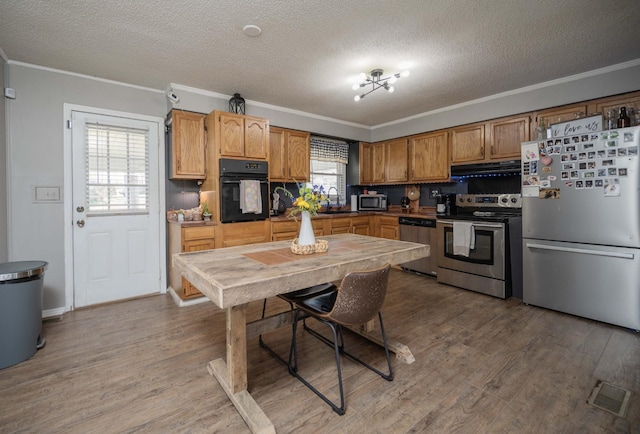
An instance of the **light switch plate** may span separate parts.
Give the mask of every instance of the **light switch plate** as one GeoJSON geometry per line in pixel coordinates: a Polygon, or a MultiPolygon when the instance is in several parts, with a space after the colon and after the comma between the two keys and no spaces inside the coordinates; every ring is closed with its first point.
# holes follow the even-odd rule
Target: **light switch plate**
{"type": "Polygon", "coordinates": [[[11,99],[15,99],[16,97],[16,93],[15,89],[7,87],[8,88],[4,88],[4,96],[7,98],[11,99]]]}
{"type": "Polygon", "coordinates": [[[33,186],[33,202],[61,202],[61,186],[33,186]]]}

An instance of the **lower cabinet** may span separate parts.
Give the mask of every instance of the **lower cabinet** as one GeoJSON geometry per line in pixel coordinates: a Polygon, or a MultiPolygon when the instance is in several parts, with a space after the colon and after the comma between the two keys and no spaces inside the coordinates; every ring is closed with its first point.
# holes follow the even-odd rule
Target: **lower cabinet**
{"type": "Polygon", "coordinates": [[[371,229],[370,221],[370,217],[366,216],[361,216],[357,217],[351,217],[351,232],[355,234],[364,235],[373,235],[373,231],[371,229]]]}
{"type": "MultiPolygon", "coordinates": [[[[298,237],[300,227],[300,220],[296,221],[292,220],[286,221],[271,221],[271,241],[292,240],[298,237]]],[[[321,236],[325,235],[325,222],[328,219],[317,219],[312,217],[311,221],[315,236],[321,236]]]]}
{"type": "Polygon", "coordinates": [[[399,240],[399,230],[398,217],[390,216],[375,216],[377,230],[376,235],[377,237],[395,240],[399,240]]]}
{"type": "Polygon", "coordinates": [[[230,223],[222,224],[218,225],[216,237],[216,248],[230,247],[267,242],[271,240],[271,223],[269,219],[261,221],[230,223]]]}
{"type": "MultiPolygon", "coordinates": [[[[173,222],[169,224],[169,253],[171,256],[175,253],[190,252],[215,249],[215,232],[216,226],[210,225],[201,225],[187,226],[183,224],[173,222]]],[[[182,277],[178,271],[171,266],[170,273],[170,280],[171,286],[178,295],[183,299],[187,299],[202,296],[201,292],[187,280],[182,277]]]]}
{"type": "Polygon", "coordinates": [[[351,233],[351,217],[335,217],[330,220],[331,224],[331,228],[330,230],[331,235],[338,234],[351,233]]]}

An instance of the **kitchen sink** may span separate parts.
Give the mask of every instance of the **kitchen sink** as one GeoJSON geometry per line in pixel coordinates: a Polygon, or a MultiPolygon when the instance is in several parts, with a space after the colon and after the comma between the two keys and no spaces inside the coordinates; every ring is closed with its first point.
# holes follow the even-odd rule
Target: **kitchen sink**
{"type": "Polygon", "coordinates": [[[321,214],[329,215],[333,214],[347,214],[352,213],[355,211],[347,210],[337,210],[333,211],[323,211],[318,213],[321,214]]]}

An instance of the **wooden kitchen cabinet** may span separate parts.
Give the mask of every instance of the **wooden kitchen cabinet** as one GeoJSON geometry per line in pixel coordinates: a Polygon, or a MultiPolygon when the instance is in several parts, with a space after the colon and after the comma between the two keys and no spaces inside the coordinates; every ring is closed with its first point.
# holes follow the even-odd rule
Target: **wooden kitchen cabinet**
{"type": "Polygon", "coordinates": [[[384,143],[385,149],[385,166],[384,170],[385,176],[385,181],[389,183],[399,183],[408,181],[408,144],[406,138],[389,141],[384,143]]]}
{"type": "Polygon", "coordinates": [[[450,166],[449,163],[448,142],[447,140],[448,134],[446,130],[437,132],[417,135],[409,137],[409,182],[448,182],[450,166]]]}
{"type": "Polygon", "coordinates": [[[211,114],[215,117],[216,130],[215,135],[215,141],[212,145],[217,149],[219,157],[231,157],[244,158],[252,160],[264,160],[268,159],[269,146],[269,125],[268,120],[249,116],[225,112],[215,111],[211,114]]]}
{"type": "Polygon", "coordinates": [[[355,234],[364,235],[368,235],[366,236],[372,235],[371,227],[370,222],[370,216],[358,216],[356,217],[352,217],[350,222],[351,228],[350,232],[355,234]]]}
{"type": "Polygon", "coordinates": [[[372,160],[373,146],[371,143],[359,142],[359,184],[369,184],[373,183],[373,171],[372,160]]]}
{"type": "Polygon", "coordinates": [[[360,184],[366,184],[400,183],[407,181],[408,165],[408,148],[406,138],[384,142],[374,143],[360,143],[360,184]]]}
{"type": "MultiPolygon", "coordinates": [[[[169,252],[171,256],[175,253],[190,252],[215,249],[215,234],[216,226],[200,224],[183,224],[172,222],[169,225],[169,252]]],[[[198,289],[192,285],[189,281],[182,277],[178,271],[171,267],[170,272],[170,280],[171,286],[181,299],[186,299],[203,296],[198,289]]]]}
{"type": "Polygon", "coordinates": [[[489,160],[520,159],[522,142],[529,141],[530,135],[530,128],[531,118],[528,116],[516,116],[514,117],[504,118],[491,122],[487,122],[487,130],[489,135],[486,142],[489,147],[489,152],[484,151],[489,160]]]}
{"type": "Polygon", "coordinates": [[[216,248],[231,247],[242,245],[261,243],[267,242],[271,240],[271,221],[268,219],[261,221],[229,223],[223,223],[218,226],[216,237],[216,248]]]}
{"type": "Polygon", "coordinates": [[[392,216],[376,216],[374,222],[375,220],[376,232],[376,236],[382,238],[397,240],[399,239],[399,221],[398,217],[392,216]]]}
{"type": "Polygon", "coordinates": [[[466,164],[484,160],[485,156],[485,126],[483,122],[482,124],[474,124],[451,129],[451,164],[466,164]]]}
{"type": "Polygon", "coordinates": [[[349,233],[351,232],[351,217],[335,217],[331,219],[331,235],[349,233]]]}
{"type": "MultiPolygon", "coordinates": [[[[542,110],[535,113],[534,124],[532,128],[532,133],[536,131],[542,120],[546,128],[553,124],[561,123],[576,119],[585,116],[587,112],[587,103],[579,103],[542,110]]],[[[529,139],[536,140],[535,134],[531,134],[529,139]]]]}
{"type": "Polygon", "coordinates": [[[459,127],[451,129],[451,164],[455,165],[488,162],[515,158],[520,159],[521,142],[530,141],[530,118],[527,114],[498,119],[483,123],[478,123],[459,127]]]}
{"type": "Polygon", "coordinates": [[[169,176],[170,179],[182,179],[197,180],[206,178],[206,137],[204,123],[205,115],[199,113],[187,112],[180,110],[172,110],[169,115],[170,144],[169,148],[171,155],[171,164],[169,176]]]}
{"type": "Polygon", "coordinates": [[[360,173],[360,184],[377,184],[385,182],[385,148],[383,143],[365,143],[361,142],[360,145],[359,167],[360,173]]]}
{"type": "Polygon", "coordinates": [[[588,105],[588,116],[599,114],[603,114],[603,128],[606,128],[606,122],[607,112],[611,111],[611,113],[617,121],[621,107],[626,107],[632,125],[638,125],[640,121],[640,92],[633,92],[633,93],[600,99],[588,105]]]}
{"type": "Polygon", "coordinates": [[[310,133],[296,130],[291,130],[275,127],[270,127],[269,132],[269,175],[271,181],[290,182],[295,182],[308,181],[310,178],[310,133]]]}
{"type": "Polygon", "coordinates": [[[371,163],[372,167],[373,183],[378,184],[386,182],[385,175],[386,149],[385,143],[373,143],[372,146],[371,163]]]}
{"type": "MultiPolygon", "coordinates": [[[[292,240],[298,236],[300,229],[300,218],[296,222],[295,220],[279,221],[271,221],[271,237],[272,241],[292,240]]],[[[325,222],[330,220],[328,219],[318,219],[312,217],[311,221],[315,237],[322,236],[325,234],[325,222]]]]}
{"type": "Polygon", "coordinates": [[[298,236],[299,230],[299,222],[292,220],[286,221],[271,221],[271,240],[274,241],[288,240],[292,240],[298,236]]]}

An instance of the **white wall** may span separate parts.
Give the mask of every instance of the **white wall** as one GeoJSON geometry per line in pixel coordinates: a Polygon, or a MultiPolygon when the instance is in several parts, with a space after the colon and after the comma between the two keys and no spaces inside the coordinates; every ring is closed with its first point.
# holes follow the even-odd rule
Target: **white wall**
{"type": "Polygon", "coordinates": [[[63,104],[67,103],[146,115],[163,117],[166,113],[166,104],[163,92],[137,88],[36,68],[9,62],[7,77],[9,85],[16,90],[17,98],[7,102],[7,127],[8,131],[7,150],[9,162],[7,185],[9,198],[8,243],[10,260],[44,260],[50,263],[45,275],[44,294],[44,310],[58,309],[65,306],[64,251],[64,206],[70,206],[71,198],[64,198],[62,203],[32,203],[32,189],[33,185],[63,186],[64,171],[63,148],[65,120],[63,116],[63,104]]]}

